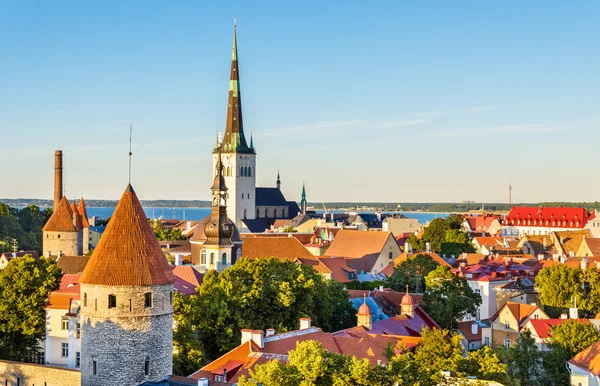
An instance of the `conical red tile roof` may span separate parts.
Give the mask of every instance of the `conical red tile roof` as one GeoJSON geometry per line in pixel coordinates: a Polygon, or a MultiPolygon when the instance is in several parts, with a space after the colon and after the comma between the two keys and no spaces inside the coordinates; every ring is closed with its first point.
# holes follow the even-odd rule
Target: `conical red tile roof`
{"type": "Polygon", "coordinates": [[[70,208],[72,215],[73,216],[74,216],[75,223],[76,225],[78,230],[83,228],[82,220],[81,219],[81,215],[79,214],[77,206],[75,201],[72,201],[70,208]]]}
{"type": "Polygon", "coordinates": [[[83,228],[89,228],[89,222],[87,213],[86,208],[83,197],[82,197],[79,203],[78,207],[78,211],[81,217],[82,225],[83,223],[83,228]]]}
{"type": "Polygon", "coordinates": [[[91,257],[80,279],[80,283],[86,284],[109,285],[154,285],[174,283],[175,278],[162,251],[139,201],[132,187],[128,185],[120,200],[110,221],[91,257]]]}
{"type": "Polygon", "coordinates": [[[73,216],[66,196],[63,196],[58,205],[56,209],[53,213],[48,221],[44,226],[43,231],[56,232],[76,232],[78,231],[73,222],[73,216]]]}

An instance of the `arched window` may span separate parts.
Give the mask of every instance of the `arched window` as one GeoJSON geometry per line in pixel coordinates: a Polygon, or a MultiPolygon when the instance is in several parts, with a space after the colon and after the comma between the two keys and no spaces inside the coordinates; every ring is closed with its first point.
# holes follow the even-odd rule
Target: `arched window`
{"type": "Polygon", "coordinates": [[[256,210],[256,218],[260,218],[260,212],[258,207],[256,210]]]}
{"type": "Polygon", "coordinates": [[[210,256],[210,263],[211,265],[215,263],[215,253],[211,253],[210,256]]]}
{"type": "Polygon", "coordinates": [[[223,265],[227,264],[227,255],[226,253],[222,253],[221,259],[223,260],[221,261],[223,265]]]}
{"type": "Polygon", "coordinates": [[[243,216],[245,220],[247,217],[247,209],[244,209],[244,213],[243,216]]]}
{"type": "Polygon", "coordinates": [[[241,258],[242,251],[239,247],[236,253],[236,257],[234,262],[233,260],[232,263],[232,264],[234,263],[241,258]]]}
{"type": "Polygon", "coordinates": [[[200,259],[200,264],[201,264],[205,265],[206,263],[206,251],[204,248],[201,252],[200,259]]]}
{"type": "Polygon", "coordinates": [[[144,365],[144,370],[145,376],[148,376],[150,373],[150,358],[148,357],[146,357],[144,365]]]}
{"type": "Polygon", "coordinates": [[[251,177],[252,177],[252,168],[250,167],[248,167],[248,176],[251,177]]]}
{"type": "Polygon", "coordinates": [[[231,168],[229,165],[226,170],[226,176],[231,176],[231,168]]]}
{"type": "Polygon", "coordinates": [[[277,215],[277,210],[275,207],[274,212],[274,216],[276,219],[277,215]]]}

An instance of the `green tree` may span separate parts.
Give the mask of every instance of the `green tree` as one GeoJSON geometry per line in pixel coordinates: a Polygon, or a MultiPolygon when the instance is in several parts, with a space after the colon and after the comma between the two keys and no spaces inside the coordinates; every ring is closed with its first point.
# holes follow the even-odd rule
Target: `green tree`
{"type": "Polygon", "coordinates": [[[475,247],[470,241],[468,235],[463,231],[459,229],[449,229],[446,233],[444,242],[441,245],[441,253],[447,256],[452,256],[450,255],[458,256],[463,253],[475,253],[476,251],[475,247]]]}
{"type": "Polygon", "coordinates": [[[430,222],[428,226],[424,230],[422,240],[425,243],[429,242],[431,245],[432,251],[439,253],[441,250],[442,243],[445,241],[446,233],[450,229],[445,219],[441,218],[436,218],[430,222]]]}
{"type": "Polygon", "coordinates": [[[476,376],[478,379],[494,381],[507,385],[511,383],[512,381],[507,373],[508,369],[507,365],[501,361],[497,354],[489,346],[485,345],[478,350],[470,351],[461,365],[461,372],[470,375],[476,376]]]}
{"type": "Polygon", "coordinates": [[[451,272],[449,268],[444,266],[440,266],[428,274],[425,279],[427,289],[423,298],[426,312],[443,328],[454,330],[457,328],[458,320],[462,320],[466,314],[476,315],[477,308],[481,303],[481,296],[473,291],[469,286],[466,280],[457,276],[451,272]]]}
{"type": "Polygon", "coordinates": [[[325,279],[311,267],[289,261],[281,261],[275,258],[251,260],[242,257],[235,265],[221,273],[211,270],[205,276],[198,296],[190,296],[190,304],[174,310],[198,332],[204,358],[211,360],[239,345],[241,337],[240,330],[246,328],[265,330],[271,328],[281,332],[297,329],[300,317],[310,317],[314,324],[327,331],[356,326],[356,313],[340,283],[325,279]]]}
{"type": "Polygon", "coordinates": [[[188,317],[193,311],[191,308],[193,303],[190,297],[184,296],[175,291],[174,298],[174,309],[179,311],[174,313],[174,324],[176,327],[173,333],[173,374],[186,375],[191,374],[201,368],[204,362],[203,357],[199,331],[195,329],[188,317]]]}
{"type": "Polygon", "coordinates": [[[430,380],[441,380],[441,372],[445,370],[456,372],[460,369],[463,358],[463,353],[461,345],[461,339],[459,335],[443,329],[424,329],[421,334],[422,340],[415,352],[415,359],[420,369],[420,373],[427,376],[430,380]]]}
{"type": "Polygon", "coordinates": [[[575,301],[579,304],[586,304],[584,300],[583,279],[583,271],[579,268],[572,268],[562,264],[558,264],[547,268],[543,268],[536,277],[535,282],[535,286],[540,294],[540,301],[544,310],[550,316],[556,318],[566,309],[573,306],[575,301]]]}
{"type": "Polygon", "coordinates": [[[445,218],[445,220],[448,225],[449,230],[461,230],[463,226],[464,220],[464,216],[459,214],[452,213],[445,218]]]}
{"type": "Polygon", "coordinates": [[[437,268],[439,264],[431,258],[431,256],[424,254],[417,254],[417,255],[406,260],[395,266],[392,274],[388,279],[389,286],[394,290],[402,292],[406,290],[406,285],[408,285],[411,292],[420,292],[424,291],[424,279],[429,273],[437,268]]]}
{"type": "Polygon", "coordinates": [[[44,258],[36,259],[27,254],[23,257],[12,259],[9,263],[0,273],[0,359],[21,361],[30,359],[35,357],[39,349],[39,340],[45,336],[46,316],[44,306],[49,292],[58,288],[62,274],[55,261],[44,258]]]}
{"type": "Polygon", "coordinates": [[[520,386],[533,386],[537,385],[541,374],[541,369],[540,364],[541,354],[538,349],[534,339],[529,330],[525,330],[520,335],[517,341],[517,344],[509,349],[509,354],[512,362],[510,367],[514,375],[513,377],[518,381],[520,386]]]}
{"type": "Polygon", "coordinates": [[[579,352],[582,351],[594,343],[600,340],[600,333],[592,323],[583,323],[577,320],[571,319],[552,328],[551,333],[551,342],[560,345],[568,351],[573,356],[579,352]]]}

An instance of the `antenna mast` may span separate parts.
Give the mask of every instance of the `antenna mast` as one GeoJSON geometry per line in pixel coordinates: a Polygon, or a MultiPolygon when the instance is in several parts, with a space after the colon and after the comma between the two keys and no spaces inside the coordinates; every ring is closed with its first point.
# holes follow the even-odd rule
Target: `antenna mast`
{"type": "Polygon", "coordinates": [[[131,174],[132,156],[132,125],[130,125],[129,131],[130,129],[129,144],[129,154],[128,152],[129,158],[129,175],[128,180],[129,178],[129,185],[131,182],[131,174]]]}
{"type": "Polygon", "coordinates": [[[512,190],[511,177],[509,174],[509,184],[508,188],[509,198],[509,205],[512,205],[512,190]]]}

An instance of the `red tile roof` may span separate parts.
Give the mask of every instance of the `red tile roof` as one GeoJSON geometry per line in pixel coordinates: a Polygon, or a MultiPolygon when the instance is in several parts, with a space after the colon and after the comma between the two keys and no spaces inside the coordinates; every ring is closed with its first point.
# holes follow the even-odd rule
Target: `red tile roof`
{"type": "Polygon", "coordinates": [[[175,279],[139,201],[132,187],[128,185],[119,202],[107,227],[82,275],[80,282],[87,284],[112,285],[153,285],[174,283],[175,279]]]}
{"type": "Polygon", "coordinates": [[[336,281],[343,283],[353,281],[349,277],[350,274],[356,273],[356,269],[349,267],[346,260],[340,257],[334,257],[320,256],[316,259],[318,259],[320,263],[328,269],[331,273],[331,278],[336,281]]]}
{"type": "Polygon", "coordinates": [[[73,215],[69,206],[66,196],[63,196],[58,205],[56,209],[53,213],[48,221],[44,226],[43,231],[50,232],[77,232],[78,230],[75,225],[73,219],[73,215]]]}
{"type": "MultiPolygon", "coordinates": [[[[527,323],[531,323],[531,325],[534,330],[533,332],[540,338],[544,339],[549,337],[552,328],[557,326],[571,319],[532,319],[527,323]]],[[[589,319],[577,319],[582,323],[589,323],[589,319]]]]}
{"type": "Polygon", "coordinates": [[[78,212],[80,215],[82,219],[83,228],[89,228],[89,222],[85,203],[83,197],[80,200],[78,207],[78,212]]]}
{"type": "Polygon", "coordinates": [[[550,207],[551,208],[539,207],[513,207],[503,222],[503,226],[519,226],[557,228],[569,228],[580,229],[584,227],[589,219],[594,216],[584,208],[550,207]]]}
{"type": "Polygon", "coordinates": [[[458,323],[458,329],[463,336],[465,337],[468,342],[479,341],[482,339],[482,332],[480,327],[478,324],[477,333],[478,334],[473,334],[472,331],[472,327],[473,323],[478,323],[475,321],[466,321],[458,323]]]}
{"type": "Polygon", "coordinates": [[[79,295],[64,293],[54,292],[50,292],[47,304],[45,308],[47,309],[51,309],[70,310],[71,302],[74,299],[78,299],[79,295]]]}
{"type": "Polygon", "coordinates": [[[174,275],[186,281],[196,287],[200,286],[202,283],[204,274],[201,273],[192,266],[171,266],[174,275]]]}

